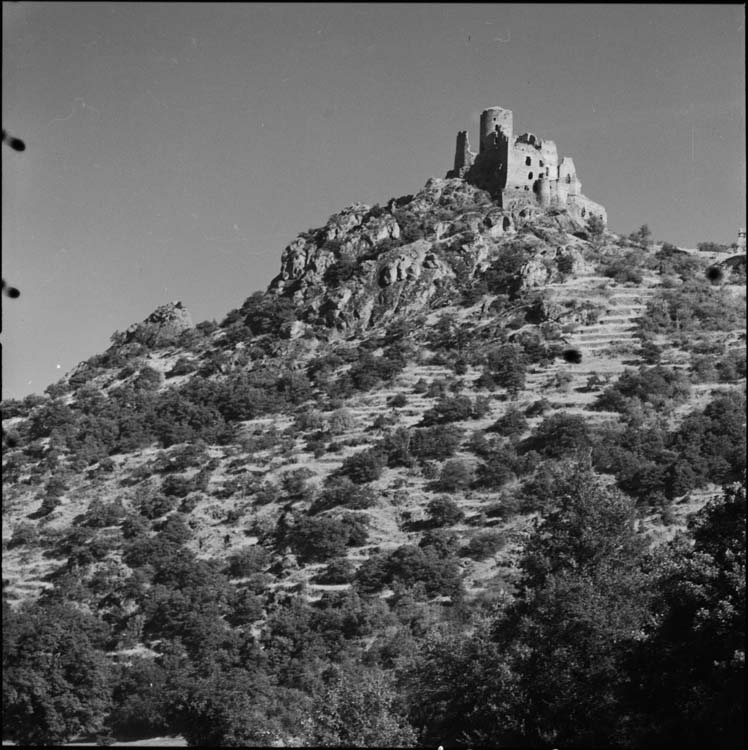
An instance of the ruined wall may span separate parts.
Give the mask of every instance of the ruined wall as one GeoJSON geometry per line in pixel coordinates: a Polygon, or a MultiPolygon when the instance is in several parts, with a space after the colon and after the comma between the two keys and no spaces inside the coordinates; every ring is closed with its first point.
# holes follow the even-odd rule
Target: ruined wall
{"type": "MultiPolygon", "coordinates": [[[[472,166],[476,156],[471,150],[467,131],[459,131],[457,137],[456,149],[454,163],[454,172],[458,173],[472,166]]],[[[462,176],[462,174],[456,174],[456,176],[462,176]]]]}
{"type": "MultiPolygon", "coordinates": [[[[549,175],[546,170],[550,167],[545,161],[540,141],[530,134],[520,136],[513,145],[510,155],[506,187],[511,188],[518,187],[522,189],[526,188],[531,191],[534,183],[543,174],[549,175]],[[531,135],[532,141],[523,140],[527,135],[531,135]]],[[[553,179],[556,175],[555,163],[553,171],[549,176],[553,179]]]]}
{"type": "Polygon", "coordinates": [[[573,160],[567,156],[559,161],[556,143],[550,140],[543,141],[532,133],[523,133],[515,138],[513,134],[513,112],[499,107],[490,107],[481,113],[479,153],[475,155],[470,150],[466,131],[458,132],[454,166],[446,177],[460,177],[479,188],[487,190],[498,203],[505,207],[532,204],[547,208],[555,207],[565,209],[581,220],[586,220],[592,214],[607,220],[605,208],[583,196],[573,160]]]}

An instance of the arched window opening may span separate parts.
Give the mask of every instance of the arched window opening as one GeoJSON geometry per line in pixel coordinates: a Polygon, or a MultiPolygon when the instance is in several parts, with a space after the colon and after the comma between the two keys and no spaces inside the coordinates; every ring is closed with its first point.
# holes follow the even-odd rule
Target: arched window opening
{"type": "Polygon", "coordinates": [[[531,158],[532,157],[527,156],[525,162],[526,166],[531,166],[532,161],[531,158]]]}

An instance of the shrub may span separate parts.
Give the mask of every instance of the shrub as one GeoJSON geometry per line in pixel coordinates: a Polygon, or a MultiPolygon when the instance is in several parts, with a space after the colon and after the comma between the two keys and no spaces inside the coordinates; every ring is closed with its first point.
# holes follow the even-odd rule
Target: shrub
{"type": "Polygon", "coordinates": [[[441,398],[433,408],[424,413],[422,423],[426,425],[442,424],[470,419],[474,417],[475,409],[473,402],[468,396],[445,397],[441,398]]]}
{"type": "Polygon", "coordinates": [[[99,499],[95,499],[90,504],[83,521],[83,525],[95,528],[102,528],[112,526],[119,525],[127,514],[122,504],[121,500],[117,500],[109,502],[99,499]]]}
{"type": "Polygon", "coordinates": [[[373,490],[367,487],[361,487],[347,477],[336,477],[325,488],[321,494],[311,505],[309,513],[313,515],[338,506],[354,510],[363,510],[374,506],[377,501],[377,497],[373,490]]]}
{"type": "Polygon", "coordinates": [[[15,526],[11,537],[7,547],[12,548],[20,546],[33,546],[39,543],[39,534],[36,525],[26,522],[21,522],[15,526]]]}
{"type": "Polygon", "coordinates": [[[423,584],[426,594],[430,596],[446,595],[451,596],[459,596],[461,589],[459,574],[459,569],[455,560],[451,556],[441,557],[432,547],[422,548],[405,545],[398,548],[390,554],[388,562],[388,582],[398,582],[406,586],[413,586],[419,583],[423,584]]]}
{"type": "Polygon", "coordinates": [[[717,243],[710,241],[706,241],[697,243],[697,247],[698,251],[703,252],[716,252],[723,253],[730,252],[731,250],[730,246],[725,244],[717,243]]]}
{"type": "Polygon", "coordinates": [[[517,437],[523,433],[527,428],[528,424],[526,419],[522,412],[515,408],[510,408],[507,412],[494,423],[489,429],[494,432],[506,437],[517,437]]]}
{"type": "Polygon", "coordinates": [[[524,388],[527,365],[527,359],[522,347],[514,344],[504,344],[488,354],[480,384],[489,388],[500,387],[504,388],[511,394],[515,394],[524,388]]]}
{"type": "Polygon", "coordinates": [[[157,370],[148,366],[144,366],[140,371],[137,377],[133,382],[133,386],[135,390],[153,391],[158,389],[162,381],[163,377],[161,373],[157,370]]]}
{"type": "MultiPolygon", "coordinates": [[[[244,319],[244,324],[249,328],[253,335],[259,335],[267,333],[277,333],[285,337],[289,335],[291,326],[296,319],[295,308],[292,301],[287,298],[261,292],[256,292],[248,298],[240,309],[240,313],[244,319]]],[[[220,325],[224,327],[225,321],[220,325]]]]}
{"type": "Polygon", "coordinates": [[[137,505],[137,509],[142,516],[151,520],[161,517],[175,509],[177,502],[177,498],[159,494],[151,496],[147,495],[140,500],[137,505]]]}
{"type": "Polygon", "coordinates": [[[451,555],[456,551],[458,544],[458,535],[443,528],[433,528],[425,531],[420,540],[418,546],[424,549],[428,548],[434,551],[438,556],[443,558],[451,555]]]}
{"type": "Polygon", "coordinates": [[[473,479],[473,472],[470,466],[464,461],[460,459],[452,459],[445,462],[443,466],[439,477],[438,484],[439,489],[446,492],[454,492],[468,488],[471,484],[473,479]]]}
{"type": "Polygon", "coordinates": [[[604,390],[594,403],[592,408],[624,412],[628,406],[629,401],[634,399],[651,404],[656,408],[662,408],[672,401],[677,403],[685,400],[690,390],[690,385],[686,376],[679,371],[657,365],[649,368],[642,366],[638,371],[625,370],[615,383],[604,390]]]}
{"type": "Polygon", "coordinates": [[[437,497],[430,501],[427,507],[427,511],[431,525],[435,527],[450,526],[460,522],[464,518],[464,514],[452,499],[445,497],[437,497]]]}
{"type": "Polygon", "coordinates": [[[340,474],[347,477],[357,484],[364,484],[378,479],[386,465],[386,458],[380,451],[373,449],[369,449],[359,452],[345,459],[340,469],[340,474]]]}
{"type": "Polygon", "coordinates": [[[269,553],[264,547],[257,545],[253,545],[244,547],[230,555],[227,562],[226,571],[232,578],[240,578],[247,577],[260,572],[269,564],[269,553]]]}
{"type": "Polygon", "coordinates": [[[192,533],[182,514],[177,513],[167,517],[158,527],[158,538],[168,543],[180,546],[186,543],[191,538],[192,533]]]}
{"type": "Polygon", "coordinates": [[[492,263],[483,275],[489,292],[493,294],[506,294],[511,297],[515,296],[521,288],[521,280],[520,273],[522,266],[526,263],[530,253],[530,249],[520,244],[513,244],[504,248],[502,253],[497,260],[492,263]]]}
{"type": "Polygon", "coordinates": [[[476,486],[485,489],[498,490],[513,479],[515,475],[519,470],[519,459],[515,452],[511,449],[495,445],[485,456],[485,461],[479,464],[476,473],[476,486]]]}
{"type": "Polygon", "coordinates": [[[703,279],[692,279],[673,289],[664,289],[651,298],[639,324],[642,331],[646,333],[686,334],[691,333],[721,332],[745,326],[745,307],[743,302],[721,288],[712,286],[709,282],[703,279]]]}
{"type": "Polygon", "coordinates": [[[389,399],[388,405],[394,408],[400,408],[406,406],[408,402],[406,395],[402,393],[398,393],[389,399]]]}
{"type": "Polygon", "coordinates": [[[437,460],[443,460],[451,457],[458,449],[463,436],[463,430],[453,425],[448,425],[441,427],[433,427],[422,429],[417,429],[412,432],[410,442],[410,452],[422,461],[430,459],[437,460]]]}
{"type": "Polygon", "coordinates": [[[356,420],[353,414],[347,408],[337,408],[330,416],[328,420],[328,430],[332,436],[340,435],[353,429],[356,427],[356,420]]]}
{"type": "Polygon", "coordinates": [[[387,382],[401,372],[405,365],[404,359],[383,356],[377,357],[367,354],[354,364],[348,374],[357,390],[368,390],[381,382],[387,382]]]}
{"type": "Polygon", "coordinates": [[[315,581],[320,584],[331,585],[347,584],[352,581],[355,573],[355,569],[351,561],[344,557],[340,557],[330,561],[324,569],[315,577],[315,581]]]}
{"type": "Polygon", "coordinates": [[[471,539],[460,553],[477,561],[482,561],[494,555],[504,547],[507,543],[506,535],[502,532],[489,530],[479,533],[471,539]]]}
{"type": "Polygon", "coordinates": [[[589,429],[583,417],[576,415],[568,415],[564,413],[557,413],[545,419],[538,425],[522,447],[523,451],[533,450],[548,458],[560,458],[589,448],[591,444],[589,429]]]}
{"type": "Polygon", "coordinates": [[[288,541],[294,553],[302,563],[315,562],[323,562],[333,557],[343,557],[350,535],[350,527],[339,520],[326,517],[309,518],[305,517],[298,520],[296,524],[288,531],[288,541]]]}

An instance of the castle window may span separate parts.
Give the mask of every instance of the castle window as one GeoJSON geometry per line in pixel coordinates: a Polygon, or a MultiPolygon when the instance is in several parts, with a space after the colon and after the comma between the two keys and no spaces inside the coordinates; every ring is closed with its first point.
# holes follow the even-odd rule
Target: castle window
{"type": "Polygon", "coordinates": [[[533,179],[533,172],[530,172],[528,175],[528,179],[531,180],[533,179]]]}
{"type": "Polygon", "coordinates": [[[539,162],[539,166],[542,168],[544,165],[543,161],[541,159],[539,162]]]}
{"type": "Polygon", "coordinates": [[[571,175],[567,175],[566,178],[566,183],[569,184],[571,183],[571,175]]]}
{"type": "Polygon", "coordinates": [[[549,167],[546,167],[546,176],[549,176],[549,167]]]}
{"type": "Polygon", "coordinates": [[[526,166],[531,166],[532,160],[531,162],[531,157],[527,156],[525,162],[526,166]]]}

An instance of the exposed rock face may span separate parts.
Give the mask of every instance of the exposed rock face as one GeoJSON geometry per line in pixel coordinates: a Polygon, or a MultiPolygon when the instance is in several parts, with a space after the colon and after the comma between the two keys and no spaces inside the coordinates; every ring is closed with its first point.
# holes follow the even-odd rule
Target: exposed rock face
{"type": "Polygon", "coordinates": [[[176,301],[160,306],[141,323],[131,325],[125,332],[125,343],[136,340],[150,346],[161,346],[175,343],[183,332],[194,327],[190,314],[180,301],[176,301]]]}
{"type": "Polygon", "coordinates": [[[562,266],[577,273],[586,266],[583,257],[573,246],[575,234],[585,226],[561,209],[550,212],[529,204],[510,211],[498,207],[487,192],[461,179],[430,179],[419,193],[392,201],[384,208],[356,204],[331,217],[323,228],[301,234],[283,250],[280,273],[271,283],[268,293],[292,299],[307,323],[319,323],[347,333],[365,329],[400,313],[425,309],[442,300],[459,296],[472,279],[494,262],[519,233],[532,255],[520,270],[517,281],[520,288],[538,287],[550,282],[562,266]],[[545,227],[539,235],[532,234],[537,226],[545,227]]]}

